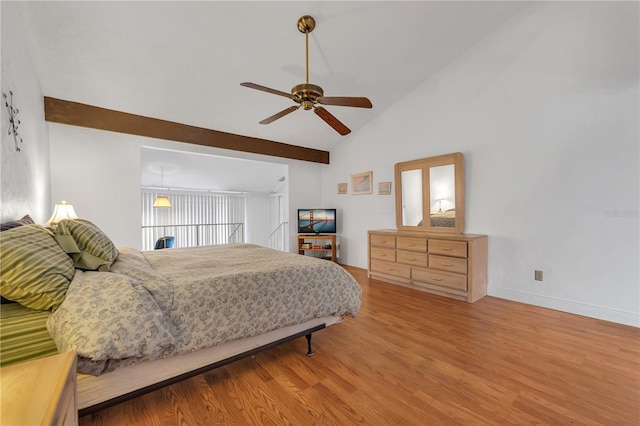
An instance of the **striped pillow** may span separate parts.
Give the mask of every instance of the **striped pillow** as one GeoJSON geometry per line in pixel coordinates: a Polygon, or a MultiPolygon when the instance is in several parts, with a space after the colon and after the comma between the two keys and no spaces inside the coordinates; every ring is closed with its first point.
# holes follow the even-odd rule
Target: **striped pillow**
{"type": "Polygon", "coordinates": [[[112,263],[117,259],[118,254],[118,250],[108,236],[93,223],[84,219],[64,219],[57,223],[53,228],[56,240],[61,247],[72,257],[76,268],[84,270],[95,270],[108,272],[112,263]]]}
{"type": "Polygon", "coordinates": [[[0,294],[7,299],[15,301],[28,308],[39,310],[54,310],[63,302],[67,289],[75,271],[73,262],[56,242],[52,233],[40,225],[34,224],[29,224],[0,232],[0,294]]]}
{"type": "Polygon", "coordinates": [[[0,231],[5,231],[16,227],[35,223],[31,217],[28,215],[24,215],[21,219],[13,221],[6,222],[0,223],[0,231]]]}

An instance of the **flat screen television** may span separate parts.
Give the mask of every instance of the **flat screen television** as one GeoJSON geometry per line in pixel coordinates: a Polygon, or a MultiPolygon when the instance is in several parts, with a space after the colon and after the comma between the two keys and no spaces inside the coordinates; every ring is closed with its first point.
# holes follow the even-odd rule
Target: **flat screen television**
{"type": "Polygon", "coordinates": [[[298,209],[298,234],[333,234],[337,232],[337,220],[336,209],[298,209]]]}

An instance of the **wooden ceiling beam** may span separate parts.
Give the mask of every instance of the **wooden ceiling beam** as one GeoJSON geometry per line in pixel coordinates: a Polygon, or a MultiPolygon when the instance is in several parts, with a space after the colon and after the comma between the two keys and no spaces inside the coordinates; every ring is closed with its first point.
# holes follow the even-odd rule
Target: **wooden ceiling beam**
{"type": "Polygon", "coordinates": [[[75,102],[48,97],[44,97],[45,121],[52,122],[147,137],[252,153],[325,164],[329,164],[329,152],[257,138],[203,128],[94,106],[75,102]]]}

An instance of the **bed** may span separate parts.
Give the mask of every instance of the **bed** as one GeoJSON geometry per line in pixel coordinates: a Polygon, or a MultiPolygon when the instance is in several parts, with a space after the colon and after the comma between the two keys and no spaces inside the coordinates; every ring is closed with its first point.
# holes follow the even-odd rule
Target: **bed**
{"type": "Polygon", "coordinates": [[[432,212],[430,215],[430,227],[455,227],[455,209],[451,209],[441,212],[432,212]]]}
{"type": "Polygon", "coordinates": [[[361,289],[351,275],[335,263],[249,244],[234,244],[143,252],[129,248],[116,249],[106,235],[88,220],[64,220],[50,229],[29,222],[0,233],[2,256],[1,296],[19,303],[4,306],[0,337],[12,342],[14,356],[7,362],[15,362],[51,353],[53,344],[58,352],[73,350],[78,354],[78,407],[82,415],[192,376],[280,343],[305,336],[311,353],[311,333],[341,321],[345,315],[355,316],[360,308],[361,289]],[[40,335],[40,352],[33,353],[25,341],[30,339],[28,331],[40,335]],[[14,282],[25,278],[33,277],[16,290],[14,282]],[[16,310],[12,321],[5,321],[4,314],[16,310]],[[43,339],[43,323],[50,338],[43,339]],[[36,327],[23,325],[32,319],[36,327]]]}

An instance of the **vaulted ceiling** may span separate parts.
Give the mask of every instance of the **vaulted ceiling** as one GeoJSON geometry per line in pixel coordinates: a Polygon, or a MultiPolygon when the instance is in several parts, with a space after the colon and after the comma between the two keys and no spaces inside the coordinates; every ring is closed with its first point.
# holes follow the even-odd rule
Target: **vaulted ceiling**
{"type": "Polygon", "coordinates": [[[350,136],[341,136],[312,112],[300,109],[268,125],[260,125],[259,121],[294,104],[287,98],[239,86],[241,82],[249,81],[288,93],[294,85],[305,82],[305,36],[297,30],[297,18],[308,13],[316,19],[316,27],[309,37],[309,82],[322,86],[326,96],[366,96],[373,102],[373,109],[326,106],[328,110],[355,133],[523,9],[525,2],[443,1],[373,1],[256,2],[236,1],[152,1],[96,2],[28,1],[19,4],[35,68],[45,96],[211,129],[328,151],[350,136]]]}

